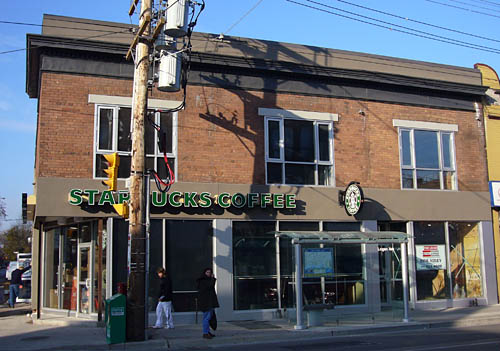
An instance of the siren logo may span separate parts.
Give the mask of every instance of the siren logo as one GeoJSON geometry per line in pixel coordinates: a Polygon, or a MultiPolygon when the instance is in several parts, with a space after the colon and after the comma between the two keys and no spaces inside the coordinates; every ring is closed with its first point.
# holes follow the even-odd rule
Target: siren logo
{"type": "Polygon", "coordinates": [[[351,182],[347,187],[345,191],[344,200],[344,206],[347,213],[351,216],[357,214],[360,210],[362,206],[364,199],[363,193],[361,188],[357,182],[351,182]]]}

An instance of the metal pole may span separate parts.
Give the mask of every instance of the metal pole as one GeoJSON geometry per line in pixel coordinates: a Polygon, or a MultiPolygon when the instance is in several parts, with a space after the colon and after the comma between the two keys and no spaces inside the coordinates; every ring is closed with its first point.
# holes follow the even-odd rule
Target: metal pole
{"type": "Polygon", "coordinates": [[[303,308],[302,295],[302,264],[301,245],[298,243],[294,243],[295,247],[295,264],[296,286],[296,311],[297,321],[294,329],[299,330],[306,329],[303,323],[302,312],[303,308]]]}
{"type": "Polygon", "coordinates": [[[281,296],[281,285],[280,264],[280,242],[279,237],[275,237],[276,247],[276,267],[277,287],[278,307],[278,311],[280,319],[282,317],[281,312],[282,307],[281,296]]]}
{"type": "Polygon", "coordinates": [[[103,298],[102,293],[103,271],[102,263],[103,239],[103,219],[99,217],[98,222],[98,242],[97,246],[98,250],[97,257],[98,255],[98,268],[97,266],[98,272],[97,276],[98,282],[97,286],[98,292],[98,321],[102,323],[102,310],[103,298]]]}
{"type": "Polygon", "coordinates": [[[401,243],[401,254],[402,272],[403,292],[404,314],[403,318],[403,322],[409,322],[409,318],[408,314],[409,312],[408,289],[408,262],[407,247],[405,242],[401,243]]]}
{"type": "Polygon", "coordinates": [[[149,325],[149,283],[150,273],[149,275],[150,267],[150,176],[149,171],[146,176],[146,190],[145,188],[146,196],[146,243],[145,266],[145,317],[146,339],[147,337],[147,329],[149,325]]]}

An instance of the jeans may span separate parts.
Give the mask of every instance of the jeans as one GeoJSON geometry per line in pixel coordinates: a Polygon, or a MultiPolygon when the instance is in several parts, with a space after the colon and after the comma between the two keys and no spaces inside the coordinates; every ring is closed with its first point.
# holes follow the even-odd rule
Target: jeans
{"type": "Polygon", "coordinates": [[[165,323],[167,328],[174,328],[173,320],[172,315],[172,301],[168,301],[166,302],[159,302],[156,309],[156,313],[157,317],[155,326],[158,327],[163,327],[164,321],[164,314],[166,318],[166,323],[165,323]]]}
{"type": "Polygon", "coordinates": [[[20,287],[19,284],[11,284],[9,290],[9,303],[10,307],[14,307],[15,305],[16,299],[19,295],[19,291],[20,287]]]}
{"type": "Polygon", "coordinates": [[[203,334],[208,334],[210,331],[209,322],[212,316],[214,309],[212,308],[207,311],[203,312],[203,319],[202,323],[203,329],[203,334]]]}

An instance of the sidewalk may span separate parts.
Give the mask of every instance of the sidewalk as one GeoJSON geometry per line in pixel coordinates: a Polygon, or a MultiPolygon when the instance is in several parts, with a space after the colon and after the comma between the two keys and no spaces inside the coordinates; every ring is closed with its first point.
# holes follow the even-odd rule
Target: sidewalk
{"type": "Polygon", "coordinates": [[[409,329],[418,329],[455,326],[460,327],[500,323],[500,305],[425,311],[410,311],[410,322],[403,323],[393,311],[372,315],[355,315],[327,318],[324,325],[296,331],[293,324],[284,319],[268,321],[240,321],[220,322],[215,338],[208,340],[202,338],[201,325],[176,325],[175,329],[147,329],[150,339],[144,342],[134,342],[110,346],[106,344],[105,329],[96,327],[96,322],[63,317],[54,317],[46,316],[41,320],[34,321],[25,314],[29,312],[29,305],[20,304],[14,309],[7,309],[4,305],[0,306],[0,344],[3,350],[117,350],[193,350],[208,349],[219,346],[225,346],[299,340],[371,333],[378,333],[409,329]]]}

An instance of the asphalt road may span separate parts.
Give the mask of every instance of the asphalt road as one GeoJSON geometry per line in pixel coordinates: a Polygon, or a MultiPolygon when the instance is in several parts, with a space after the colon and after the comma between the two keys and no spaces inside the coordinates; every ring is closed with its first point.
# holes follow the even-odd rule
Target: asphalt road
{"type": "Polygon", "coordinates": [[[487,351],[500,351],[500,325],[490,325],[477,327],[459,328],[441,328],[421,330],[406,331],[391,333],[368,334],[326,338],[297,342],[286,342],[248,345],[237,347],[221,347],[216,350],[247,351],[324,351],[328,350],[343,351],[413,351],[470,351],[474,350],[487,351]]]}

